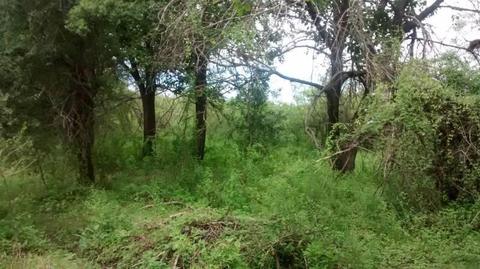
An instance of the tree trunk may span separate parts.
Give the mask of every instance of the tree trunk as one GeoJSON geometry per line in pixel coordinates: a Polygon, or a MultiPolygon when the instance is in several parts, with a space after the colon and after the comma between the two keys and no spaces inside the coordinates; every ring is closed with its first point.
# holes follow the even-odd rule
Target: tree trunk
{"type": "Polygon", "coordinates": [[[197,58],[195,70],[195,92],[196,124],[196,137],[197,157],[199,160],[203,160],[205,155],[206,133],[207,106],[207,97],[206,93],[207,79],[207,69],[208,61],[205,55],[199,53],[196,58],[197,58]]]}
{"type": "Polygon", "coordinates": [[[156,134],[156,126],[155,103],[155,91],[150,86],[145,92],[141,93],[142,104],[143,108],[143,119],[144,137],[143,152],[143,156],[152,156],[154,153],[154,142],[156,134]]]}
{"type": "Polygon", "coordinates": [[[327,133],[332,134],[333,136],[334,138],[338,135],[330,133],[333,131],[333,126],[337,123],[339,122],[339,116],[340,98],[340,94],[342,93],[338,93],[336,89],[332,87],[332,88],[326,91],[327,105],[327,133]]]}
{"type": "MultiPolygon", "coordinates": [[[[331,69],[330,78],[331,76],[331,81],[326,89],[327,105],[327,113],[328,117],[327,128],[328,134],[332,131],[335,124],[339,122],[339,116],[340,100],[343,81],[341,74],[343,73],[343,44],[336,44],[331,50],[330,63],[331,69]]],[[[335,138],[339,134],[332,134],[335,138]]]]}
{"type": "MultiPolygon", "coordinates": [[[[336,142],[342,133],[337,129],[333,128],[334,125],[339,122],[340,101],[342,92],[342,87],[345,80],[343,76],[343,61],[344,39],[340,38],[337,42],[334,42],[331,48],[330,65],[331,63],[331,82],[326,90],[328,122],[327,123],[327,131],[330,135],[332,140],[336,142]]],[[[331,161],[333,169],[343,172],[354,171],[357,151],[357,146],[355,142],[350,140],[348,144],[335,146],[335,150],[339,150],[339,153],[334,155],[331,161]]]]}
{"type": "Polygon", "coordinates": [[[353,171],[355,168],[355,162],[358,149],[357,145],[352,142],[347,144],[340,147],[340,153],[335,156],[332,161],[333,167],[335,170],[343,172],[343,173],[353,171]]]}
{"type": "Polygon", "coordinates": [[[79,161],[79,173],[81,182],[87,184],[91,184],[95,182],[95,174],[92,155],[93,147],[94,143],[94,139],[93,122],[90,130],[86,130],[87,136],[81,139],[78,157],[79,161]]]}
{"type": "Polygon", "coordinates": [[[79,178],[81,183],[86,184],[93,184],[95,181],[95,174],[92,154],[94,143],[94,93],[86,88],[80,88],[73,96],[70,113],[67,114],[70,124],[67,131],[70,133],[77,149],[77,155],[79,163],[79,178]]]}
{"type": "Polygon", "coordinates": [[[139,67],[135,59],[129,59],[131,67],[129,71],[132,77],[133,77],[138,88],[141,96],[143,113],[143,131],[144,135],[143,139],[142,156],[152,156],[154,153],[154,142],[156,134],[156,123],[155,102],[156,86],[155,84],[156,72],[152,71],[150,66],[143,67],[144,75],[143,79],[139,69],[139,67]]]}

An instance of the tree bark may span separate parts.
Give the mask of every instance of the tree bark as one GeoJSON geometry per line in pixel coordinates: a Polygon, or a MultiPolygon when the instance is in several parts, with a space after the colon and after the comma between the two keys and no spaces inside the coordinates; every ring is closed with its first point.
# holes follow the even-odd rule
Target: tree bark
{"type": "Polygon", "coordinates": [[[354,170],[355,168],[356,154],[357,156],[358,146],[353,142],[347,144],[340,147],[340,153],[339,153],[334,157],[332,161],[333,167],[335,170],[340,171],[343,173],[350,172],[354,170]]]}
{"type": "MultiPolygon", "coordinates": [[[[345,45],[347,32],[349,2],[345,0],[337,1],[338,7],[334,14],[334,25],[336,36],[333,42],[330,43],[329,46],[331,53],[330,57],[331,81],[325,90],[327,101],[327,113],[328,115],[327,130],[330,134],[333,141],[337,141],[341,134],[337,129],[333,128],[335,124],[339,122],[340,118],[339,112],[340,110],[340,102],[343,84],[348,77],[343,74],[345,74],[343,66],[344,62],[343,55],[345,49],[345,45]]],[[[343,172],[354,171],[357,149],[353,140],[346,145],[339,145],[336,149],[340,149],[340,153],[335,155],[332,159],[332,167],[336,170],[343,172]]]]}
{"type": "Polygon", "coordinates": [[[81,182],[87,184],[93,184],[95,181],[95,174],[92,154],[94,142],[94,137],[93,126],[87,128],[91,128],[93,129],[86,130],[87,136],[79,141],[80,146],[79,151],[78,157],[79,161],[79,173],[81,182]]]}
{"type": "Polygon", "coordinates": [[[196,144],[197,152],[196,152],[198,160],[203,160],[205,155],[206,134],[207,128],[206,124],[207,114],[207,97],[206,93],[207,81],[207,67],[208,63],[207,56],[200,53],[195,57],[197,59],[196,63],[195,72],[195,97],[196,119],[196,144]]]}
{"type": "Polygon", "coordinates": [[[154,153],[154,142],[156,134],[156,126],[155,103],[155,91],[149,87],[150,89],[143,93],[141,93],[141,97],[143,110],[143,125],[144,137],[143,152],[143,156],[152,156],[154,153]]]}
{"type": "Polygon", "coordinates": [[[95,92],[91,89],[87,87],[81,87],[73,94],[70,109],[67,113],[67,118],[70,123],[68,127],[67,131],[73,140],[75,144],[77,152],[77,156],[79,163],[79,179],[82,184],[93,184],[95,181],[95,174],[92,154],[95,139],[94,134],[94,100],[95,92]]]}
{"type": "MultiPolygon", "coordinates": [[[[339,122],[339,113],[341,93],[343,84],[346,78],[344,75],[343,66],[343,44],[337,44],[339,45],[332,49],[332,53],[330,58],[331,70],[331,81],[325,90],[327,101],[327,113],[328,115],[327,130],[330,134],[333,141],[337,141],[341,133],[332,127],[339,122]]],[[[339,147],[335,147],[335,149],[340,151],[340,153],[334,155],[331,161],[333,169],[343,172],[354,171],[357,151],[357,146],[352,142],[345,145],[339,145],[339,147]]]]}
{"type": "Polygon", "coordinates": [[[325,91],[327,99],[327,112],[328,118],[327,127],[327,131],[330,132],[332,131],[333,125],[339,122],[339,114],[340,100],[342,88],[344,82],[343,73],[343,57],[344,45],[342,40],[337,41],[342,43],[334,43],[331,48],[330,63],[330,83],[326,86],[325,91]]]}
{"type": "Polygon", "coordinates": [[[151,71],[149,67],[144,68],[145,75],[142,79],[137,62],[133,59],[129,60],[131,67],[125,65],[134,79],[137,86],[139,90],[141,96],[143,113],[143,131],[144,135],[143,139],[142,156],[152,156],[154,153],[154,142],[156,134],[156,119],[155,104],[156,90],[155,81],[156,73],[151,71]]]}

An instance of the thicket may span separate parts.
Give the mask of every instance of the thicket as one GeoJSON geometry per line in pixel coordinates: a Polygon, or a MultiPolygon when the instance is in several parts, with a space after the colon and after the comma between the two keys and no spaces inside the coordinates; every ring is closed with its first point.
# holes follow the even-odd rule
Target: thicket
{"type": "MultiPolygon", "coordinates": [[[[443,204],[454,201],[472,202],[478,198],[479,184],[478,178],[479,144],[478,131],[480,127],[479,100],[474,88],[460,87],[452,85],[455,73],[449,72],[450,68],[437,69],[430,63],[413,63],[404,67],[397,79],[391,87],[384,87],[373,95],[366,105],[364,114],[358,121],[355,131],[344,139],[348,141],[354,141],[377,152],[381,152],[382,168],[384,180],[383,184],[386,189],[390,189],[395,196],[404,196],[405,202],[422,209],[437,209],[443,204]]],[[[462,78],[463,83],[468,83],[467,78],[462,78]]]]}

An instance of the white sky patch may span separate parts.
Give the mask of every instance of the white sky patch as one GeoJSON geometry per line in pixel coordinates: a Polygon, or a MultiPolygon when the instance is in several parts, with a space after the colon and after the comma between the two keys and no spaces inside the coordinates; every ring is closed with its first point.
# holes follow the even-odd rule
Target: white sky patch
{"type": "MultiPolygon", "coordinates": [[[[328,67],[325,65],[324,56],[303,48],[299,48],[291,51],[286,54],[283,61],[275,63],[276,68],[280,73],[288,75],[288,76],[314,82],[320,82],[323,76],[325,78],[325,73],[328,67]]],[[[278,94],[279,94],[275,101],[285,103],[292,103],[294,100],[294,96],[295,92],[310,87],[296,83],[292,83],[277,76],[273,75],[270,80],[270,86],[272,90],[279,90],[278,94]]]]}

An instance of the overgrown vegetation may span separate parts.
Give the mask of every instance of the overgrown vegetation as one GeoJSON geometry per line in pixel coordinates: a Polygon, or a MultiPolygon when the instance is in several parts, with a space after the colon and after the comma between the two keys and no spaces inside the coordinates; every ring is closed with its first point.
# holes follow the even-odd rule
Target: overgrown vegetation
{"type": "Polygon", "coordinates": [[[385,102],[387,91],[381,92],[370,100],[370,105],[359,126],[356,136],[356,140],[369,144],[373,143],[373,148],[382,152],[383,156],[382,166],[386,185],[395,185],[394,193],[400,189],[408,201],[422,209],[435,209],[448,202],[459,200],[475,201],[478,196],[478,186],[477,165],[479,153],[476,145],[478,144],[477,131],[480,126],[478,106],[478,96],[469,92],[457,91],[449,85],[449,79],[435,79],[435,73],[424,64],[416,63],[404,68],[394,86],[396,90],[394,102],[385,102]]]}
{"type": "Polygon", "coordinates": [[[360,1],[338,0],[289,1],[69,0],[0,1],[0,268],[457,268],[476,268],[480,262],[480,72],[478,65],[480,41],[472,41],[468,46],[450,45],[469,54],[450,52],[439,55],[428,54],[426,46],[417,52],[418,44],[448,44],[432,41],[423,22],[443,7],[479,15],[475,2],[471,8],[442,6],[443,1],[360,1]],[[274,68],[293,49],[309,49],[324,55],[325,83],[307,81],[281,73],[274,68]],[[289,104],[276,102],[269,82],[272,75],[308,86],[289,104]]]}
{"type": "MultiPolygon", "coordinates": [[[[375,156],[370,153],[361,153],[354,172],[345,175],[331,170],[318,152],[305,141],[299,141],[291,135],[299,127],[287,125],[296,118],[288,118],[278,123],[284,126],[280,145],[262,146],[254,145],[245,151],[240,146],[245,144],[242,136],[235,140],[221,138],[238,126],[209,124],[216,127],[205,159],[200,165],[192,154],[187,138],[165,133],[155,142],[157,155],[149,159],[140,158],[142,144],[132,144],[135,138],[110,136],[96,145],[102,152],[99,159],[103,171],[97,187],[91,188],[75,184],[74,170],[60,174],[47,172],[45,185],[37,174],[24,173],[10,179],[8,186],[2,187],[1,229],[2,267],[13,268],[45,267],[92,268],[157,268],[178,266],[176,268],[312,268],[433,267],[472,268],[479,262],[480,222],[478,201],[465,205],[453,204],[432,212],[416,212],[405,203],[400,211],[396,203],[402,203],[404,186],[390,185],[388,189],[378,184],[384,179],[375,156]]],[[[114,130],[120,132],[126,126],[117,125],[114,130]]],[[[275,109],[285,110],[285,106],[271,105],[275,109]]],[[[292,105],[287,111],[301,110],[292,105]]],[[[416,184],[420,184],[413,176],[409,179],[416,184]]],[[[288,112],[287,117],[293,117],[296,113],[288,112]]]]}

